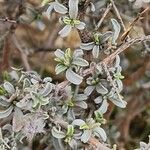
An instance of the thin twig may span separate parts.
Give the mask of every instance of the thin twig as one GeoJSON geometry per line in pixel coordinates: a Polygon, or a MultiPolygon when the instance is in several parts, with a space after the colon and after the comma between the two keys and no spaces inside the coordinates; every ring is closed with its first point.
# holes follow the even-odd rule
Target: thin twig
{"type": "Polygon", "coordinates": [[[0,18],[0,22],[4,22],[2,23],[7,22],[8,22],[12,24],[16,24],[18,23],[14,20],[11,20],[7,18],[1,19],[3,18],[0,18]]]}
{"type": "Polygon", "coordinates": [[[96,25],[95,30],[98,30],[100,27],[105,18],[111,9],[112,8],[112,4],[110,3],[107,7],[104,13],[101,18],[97,24],[97,27],[96,25]]]}
{"type": "Polygon", "coordinates": [[[27,71],[31,70],[31,68],[29,64],[27,56],[21,47],[15,35],[16,34],[13,34],[12,39],[16,47],[19,51],[21,55],[22,60],[24,64],[25,68],[27,71]]]}
{"type": "Polygon", "coordinates": [[[117,7],[116,6],[114,2],[114,0],[110,0],[112,5],[117,17],[118,17],[119,21],[121,24],[125,33],[126,29],[126,28],[124,24],[120,14],[117,7]]]}

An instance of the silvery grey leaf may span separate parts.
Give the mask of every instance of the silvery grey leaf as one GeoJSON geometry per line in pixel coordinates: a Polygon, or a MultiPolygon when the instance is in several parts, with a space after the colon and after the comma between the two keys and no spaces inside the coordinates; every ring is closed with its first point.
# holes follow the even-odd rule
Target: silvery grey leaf
{"type": "Polygon", "coordinates": [[[102,96],[98,96],[95,100],[94,98],[94,102],[97,104],[99,104],[103,101],[103,97],[102,96]]]}
{"type": "Polygon", "coordinates": [[[111,101],[117,106],[121,108],[125,108],[127,104],[127,102],[123,100],[118,96],[116,95],[111,96],[113,97],[109,97],[110,102],[111,101]]]}
{"type": "Polygon", "coordinates": [[[66,66],[59,64],[57,66],[56,64],[55,70],[56,74],[59,74],[65,71],[67,68],[66,66]]]}
{"type": "Polygon", "coordinates": [[[95,45],[94,42],[89,42],[91,43],[81,43],[81,44],[80,48],[84,50],[89,50],[93,49],[94,45],[95,45]]]}
{"type": "Polygon", "coordinates": [[[51,82],[52,80],[52,78],[50,77],[45,77],[43,80],[44,83],[51,82]]]}
{"type": "Polygon", "coordinates": [[[24,98],[22,99],[18,102],[16,104],[17,107],[27,110],[31,110],[32,108],[32,101],[29,99],[32,98],[28,95],[24,96],[26,97],[22,97],[24,98]]]}
{"type": "Polygon", "coordinates": [[[49,82],[47,82],[44,88],[41,92],[41,95],[45,97],[49,95],[53,88],[52,84],[49,82]]]}
{"type": "Polygon", "coordinates": [[[82,101],[87,99],[88,98],[87,95],[83,94],[79,94],[75,96],[76,101],[82,101]]]}
{"type": "Polygon", "coordinates": [[[3,85],[6,91],[10,94],[14,94],[15,93],[15,89],[13,85],[9,82],[6,81],[3,85]]]}
{"type": "Polygon", "coordinates": [[[121,92],[123,89],[123,84],[121,80],[116,80],[117,85],[118,89],[118,92],[121,92]]]}
{"type": "Polygon", "coordinates": [[[69,7],[69,15],[71,19],[76,19],[78,14],[78,4],[79,0],[69,0],[69,5],[68,3],[69,7]]]}
{"type": "Polygon", "coordinates": [[[69,141],[69,145],[73,150],[77,150],[77,141],[73,139],[71,139],[70,143],[69,141]]]}
{"type": "Polygon", "coordinates": [[[13,131],[15,132],[19,132],[23,126],[23,113],[19,108],[15,107],[14,112],[12,124],[13,124],[12,127],[13,131]]]}
{"type": "Polygon", "coordinates": [[[66,54],[62,51],[63,50],[57,49],[54,53],[56,57],[61,58],[59,59],[64,59],[64,55],[66,54]]]}
{"type": "Polygon", "coordinates": [[[98,58],[100,49],[99,50],[99,45],[96,45],[93,47],[92,54],[94,57],[94,58],[98,58]]]}
{"type": "Polygon", "coordinates": [[[114,31],[113,32],[112,43],[115,44],[117,39],[119,36],[121,28],[119,22],[118,24],[117,20],[113,19],[111,19],[111,21],[113,28],[114,31]]]}
{"type": "Polygon", "coordinates": [[[68,70],[67,68],[66,75],[67,80],[76,85],[78,85],[82,82],[83,78],[83,77],[77,74],[69,68],[68,70]]]}
{"type": "Polygon", "coordinates": [[[72,121],[75,120],[75,114],[72,108],[70,108],[67,113],[67,116],[68,120],[72,121]]]}
{"type": "Polygon", "coordinates": [[[56,126],[55,128],[54,126],[51,131],[51,132],[53,136],[54,137],[58,139],[61,139],[65,137],[65,133],[61,131],[57,130],[56,126]]]}
{"type": "Polygon", "coordinates": [[[71,25],[66,25],[61,31],[60,30],[58,34],[62,37],[66,37],[71,31],[72,27],[71,25]]]}
{"type": "Polygon", "coordinates": [[[106,113],[107,110],[109,105],[107,101],[108,100],[103,100],[102,104],[98,110],[96,111],[98,111],[102,114],[106,113]]]}
{"type": "Polygon", "coordinates": [[[80,58],[77,58],[73,59],[72,65],[73,64],[79,66],[85,67],[89,65],[89,63],[84,59],[80,58]]]}
{"type": "Polygon", "coordinates": [[[62,108],[62,114],[63,114],[67,113],[68,109],[68,105],[63,105],[62,108]]]}
{"type": "MultiPolygon", "coordinates": [[[[52,139],[53,145],[55,150],[65,150],[65,148],[63,144],[61,139],[59,139],[52,137],[52,139]]],[[[49,149],[44,149],[47,150],[49,149]]]]}
{"type": "Polygon", "coordinates": [[[55,2],[54,6],[54,10],[57,12],[61,14],[66,14],[68,11],[68,9],[63,5],[58,2],[55,2]]]}
{"type": "Polygon", "coordinates": [[[87,86],[84,91],[84,93],[88,96],[92,93],[95,88],[94,86],[87,86]]]}
{"type": "Polygon", "coordinates": [[[90,130],[84,130],[84,131],[81,137],[81,141],[84,143],[87,143],[90,138],[92,134],[92,131],[90,130]]]}
{"type": "Polygon", "coordinates": [[[51,2],[49,6],[46,11],[47,12],[42,13],[45,14],[50,20],[50,16],[52,11],[54,7],[53,4],[54,6],[54,2],[51,2]]]}
{"type": "Polygon", "coordinates": [[[75,119],[72,123],[72,125],[81,126],[85,124],[85,123],[86,122],[81,119],[75,119]]]}
{"type": "Polygon", "coordinates": [[[143,142],[140,142],[140,146],[141,150],[145,150],[147,146],[147,144],[143,142]]]}
{"type": "Polygon", "coordinates": [[[84,22],[80,22],[80,24],[76,24],[75,27],[80,30],[83,30],[85,28],[86,24],[84,22]]]}
{"type": "Polygon", "coordinates": [[[96,87],[96,91],[99,93],[104,95],[108,93],[107,87],[106,89],[100,82],[96,87]]]}
{"type": "Polygon", "coordinates": [[[7,107],[11,104],[9,103],[4,99],[6,98],[2,98],[2,96],[1,95],[0,98],[0,105],[6,107],[7,107]]]}
{"type": "Polygon", "coordinates": [[[12,79],[16,80],[17,82],[19,80],[19,76],[15,70],[14,70],[9,73],[12,79]]]}
{"type": "Polygon", "coordinates": [[[91,11],[94,12],[95,11],[95,7],[93,3],[91,2],[90,1],[91,11]]]}
{"type": "Polygon", "coordinates": [[[101,38],[101,43],[103,43],[107,41],[108,41],[109,38],[112,37],[113,33],[111,31],[107,31],[109,32],[104,33],[101,38]]]}
{"type": "Polygon", "coordinates": [[[83,50],[79,49],[75,50],[73,54],[73,58],[80,58],[84,55],[83,50]]]}
{"type": "Polygon", "coordinates": [[[120,64],[120,56],[118,55],[116,55],[114,67],[118,67],[120,64]]]}
{"type": "Polygon", "coordinates": [[[78,106],[84,109],[87,109],[88,106],[86,102],[82,101],[77,101],[76,104],[76,106],[78,106]]]}
{"type": "Polygon", "coordinates": [[[13,106],[11,105],[10,107],[5,110],[0,111],[0,119],[7,117],[11,114],[13,110],[13,106]]]}
{"type": "Polygon", "coordinates": [[[27,78],[26,77],[23,81],[23,89],[24,89],[31,86],[31,81],[27,78]]]}
{"type": "Polygon", "coordinates": [[[107,136],[104,130],[100,127],[96,127],[95,129],[94,127],[94,131],[99,138],[100,138],[105,142],[107,140],[107,136]]]}

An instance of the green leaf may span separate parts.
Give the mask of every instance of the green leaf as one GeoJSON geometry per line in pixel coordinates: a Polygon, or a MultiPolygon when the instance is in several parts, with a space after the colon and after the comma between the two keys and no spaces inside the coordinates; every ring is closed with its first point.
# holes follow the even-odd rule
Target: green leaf
{"type": "Polygon", "coordinates": [[[58,64],[55,68],[56,75],[57,74],[59,74],[63,72],[67,69],[67,66],[61,65],[63,64],[58,64]]]}
{"type": "Polygon", "coordinates": [[[68,125],[67,131],[66,135],[70,137],[73,136],[74,132],[74,128],[73,125],[68,125]]]}
{"type": "Polygon", "coordinates": [[[77,74],[69,68],[68,70],[67,68],[66,75],[67,80],[76,85],[82,84],[81,83],[83,79],[83,77],[77,74]]]}

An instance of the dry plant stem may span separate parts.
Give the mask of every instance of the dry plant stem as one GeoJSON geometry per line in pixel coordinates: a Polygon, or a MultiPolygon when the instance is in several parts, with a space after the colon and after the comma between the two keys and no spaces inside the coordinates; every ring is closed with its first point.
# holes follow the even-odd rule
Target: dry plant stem
{"type": "Polygon", "coordinates": [[[14,35],[16,34],[13,34],[12,39],[16,47],[19,51],[21,55],[22,60],[24,64],[24,66],[27,71],[31,70],[31,68],[29,64],[27,56],[21,47],[18,41],[16,36],[14,35]]]}
{"type": "Polygon", "coordinates": [[[126,28],[124,24],[120,14],[114,2],[114,0],[110,0],[111,3],[115,12],[117,17],[118,17],[119,21],[121,24],[125,33],[126,29],[126,28]]]}
{"type": "MultiPolygon", "coordinates": [[[[150,40],[150,35],[146,36],[144,36],[133,39],[123,44],[113,53],[104,59],[102,62],[106,64],[106,65],[113,61],[115,59],[116,55],[118,55],[122,52],[124,51],[131,46],[131,45],[136,44],[141,42],[150,40]]],[[[101,65],[101,63],[98,64],[101,65]]]]}
{"type": "Polygon", "coordinates": [[[0,64],[0,69],[4,70],[8,68],[9,68],[9,62],[10,48],[11,50],[10,45],[11,45],[10,41],[11,33],[8,33],[4,41],[3,54],[2,59],[3,57],[2,64],[0,64]]]}
{"type": "Polygon", "coordinates": [[[101,18],[98,23],[95,29],[96,30],[98,30],[100,27],[105,18],[111,9],[112,8],[112,4],[110,3],[107,7],[101,18]]]}
{"type": "Polygon", "coordinates": [[[0,18],[0,22],[8,22],[12,24],[16,24],[17,22],[15,20],[11,20],[7,18],[4,19],[0,18]]]}

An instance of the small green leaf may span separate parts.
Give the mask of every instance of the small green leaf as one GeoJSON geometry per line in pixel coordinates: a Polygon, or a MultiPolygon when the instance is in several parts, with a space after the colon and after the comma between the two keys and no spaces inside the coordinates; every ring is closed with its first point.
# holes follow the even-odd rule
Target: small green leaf
{"type": "Polygon", "coordinates": [[[68,125],[66,136],[70,136],[69,137],[73,136],[74,132],[74,128],[73,125],[68,125]]]}

